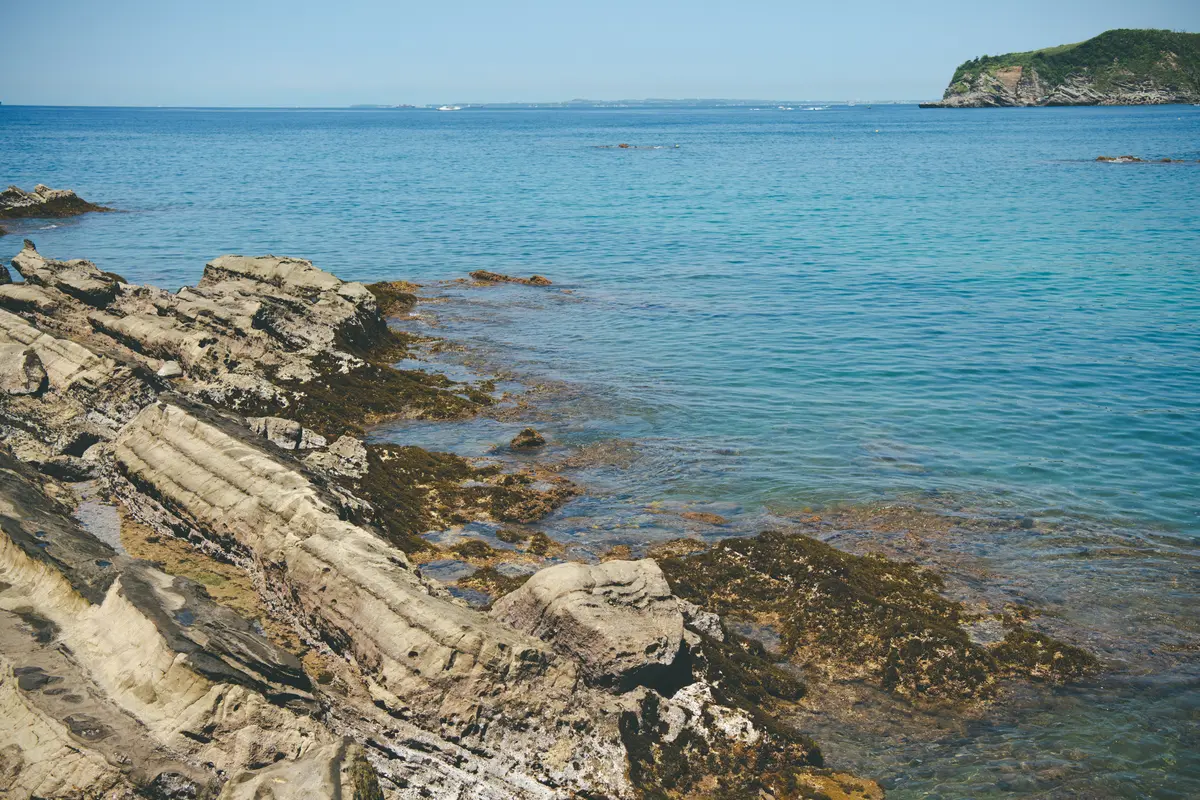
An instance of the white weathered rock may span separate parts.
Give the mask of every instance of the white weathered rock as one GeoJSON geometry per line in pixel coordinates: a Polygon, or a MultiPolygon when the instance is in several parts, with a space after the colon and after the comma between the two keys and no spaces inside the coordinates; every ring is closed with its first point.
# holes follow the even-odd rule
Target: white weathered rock
{"type": "Polygon", "coordinates": [[[313,453],[305,458],[306,463],[334,474],[345,477],[359,478],[366,474],[368,467],[366,447],[360,440],[344,434],[325,450],[313,453]]]}
{"type": "Polygon", "coordinates": [[[684,623],[680,607],[657,563],[650,559],[638,561],[609,561],[598,565],[562,564],[541,570],[517,590],[495,602],[491,616],[542,640],[578,661],[584,674],[597,683],[626,686],[646,681],[675,662],[683,644],[684,623]]]}
{"type": "Polygon", "coordinates": [[[156,373],[159,377],[170,378],[178,377],[183,375],[183,370],[177,361],[171,360],[164,362],[156,373]]]}
{"type": "Polygon", "coordinates": [[[11,262],[29,284],[55,288],[89,305],[100,308],[107,306],[117,296],[122,281],[115,276],[101,271],[91,262],[85,260],[59,261],[47,258],[38,253],[31,241],[25,240],[24,248],[11,262]]]}
{"type": "Polygon", "coordinates": [[[705,610],[694,603],[681,599],[679,603],[686,624],[697,631],[718,641],[724,641],[725,636],[719,615],[705,610]]]}
{"type": "Polygon", "coordinates": [[[11,395],[31,395],[43,390],[47,382],[47,374],[34,348],[20,344],[0,345],[0,392],[11,395]]]}
{"type": "Polygon", "coordinates": [[[304,450],[322,448],[327,444],[325,438],[311,430],[302,427],[298,422],[277,417],[249,417],[246,421],[252,431],[266,439],[278,447],[288,450],[304,450]]]}

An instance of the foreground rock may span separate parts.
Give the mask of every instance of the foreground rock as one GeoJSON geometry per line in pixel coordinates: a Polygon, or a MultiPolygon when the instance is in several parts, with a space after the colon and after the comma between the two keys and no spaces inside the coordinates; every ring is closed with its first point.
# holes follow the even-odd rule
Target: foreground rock
{"type": "Polygon", "coordinates": [[[981,57],[958,66],[941,102],[920,104],[924,108],[965,108],[1022,106],[1113,105],[1147,105],[1200,102],[1200,34],[1153,30],[1111,30],[1084,42],[1031,52],[981,57]]]}
{"type": "Polygon", "coordinates": [[[711,617],[692,630],[654,562],[623,562],[549,569],[491,615],[470,608],[424,577],[407,554],[429,547],[421,532],[471,520],[529,522],[571,495],[570,485],[411,447],[363,444],[362,426],[390,416],[445,417],[469,413],[491,400],[474,387],[390,368],[408,343],[386,327],[375,293],[294,258],[226,256],[210,262],[199,285],[175,293],[128,283],[88,262],[49,260],[28,243],[12,263],[25,282],[0,285],[0,525],[0,705],[0,779],[5,796],[308,797],[635,798],[741,792],[787,799],[826,780],[870,797],[870,784],[823,773],[820,749],[771,715],[804,689],[751,646],[732,636],[716,639],[711,617]],[[211,599],[202,585],[126,556],[70,519],[71,482],[92,478],[112,504],[122,542],[137,528],[139,545],[168,540],[245,575],[266,618],[253,623],[211,599]]]}
{"type": "Polygon", "coordinates": [[[85,201],[73,191],[54,189],[38,184],[31,193],[10,185],[6,190],[0,191],[0,219],[38,218],[47,217],[66,217],[91,212],[104,212],[112,209],[85,201]]]}
{"type": "Polygon", "coordinates": [[[548,642],[551,646],[576,658],[583,666],[583,673],[594,683],[630,688],[636,685],[663,686],[678,678],[670,673],[680,659],[685,624],[679,604],[657,564],[650,559],[639,561],[609,561],[600,565],[564,564],[542,570],[516,591],[498,600],[491,612],[493,617],[548,642]]]}

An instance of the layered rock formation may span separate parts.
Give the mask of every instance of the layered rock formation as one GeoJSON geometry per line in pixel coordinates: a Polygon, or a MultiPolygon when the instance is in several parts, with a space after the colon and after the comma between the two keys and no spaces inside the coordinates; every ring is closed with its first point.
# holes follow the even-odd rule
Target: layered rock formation
{"type": "Polygon", "coordinates": [[[1151,30],[1113,30],[1081,43],[1022,53],[982,57],[960,64],[940,102],[921,104],[923,108],[954,108],[1095,105],[1144,105],[1200,102],[1200,35],[1151,30]]]}
{"type": "Polygon", "coordinates": [[[838,787],[846,797],[877,797],[874,785],[825,773],[817,746],[769,716],[772,703],[800,692],[799,683],[713,626],[713,618],[677,601],[653,561],[558,566],[536,576],[489,614],[471,608],[425,577],[409,554],[430,547],[419,535],[426,527],[471,519],[526,520],[568,497],[570,488],[412,448],[363,444],[361,426],[389,416],[446,417],[468,413],[491,400],[485,389],[390,368],[407,343],[386,326],[379,303],[403,303],[404,290],[347,283],[297,258],[225,256],[208,263],[199,285],[175,293],[130,284],[86,261],[49,260],[28,242],[12,263],[25,281],[0,285],[0,701],[0,791],[11,797],[521,798],[705,796],[797,797],[838,787]],[[117,528],[84,527],[70,515],[82,486],[99,490],[117,528]],[[194,554],[176,563],[139,561],[122,552],[136,530],[139,544],[194,554]],[[235,571],[253,594],[236,612],[209,597],[235,571]],[[196,570],[205,558],[221,569],[196,570]]]}

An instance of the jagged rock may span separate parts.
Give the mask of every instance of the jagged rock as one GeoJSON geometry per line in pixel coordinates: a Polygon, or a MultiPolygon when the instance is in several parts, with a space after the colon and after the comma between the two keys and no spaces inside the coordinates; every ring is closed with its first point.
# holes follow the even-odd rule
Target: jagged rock
{"type": "Polygon", "coordinates": [[[273,444],[285,450],[304,450],[322,448],[327,444],[325,438],[294,421],[275,417],[251,417],[246,420],[251,430],[264,437],[273,444]]]}
{"type": "Polygon", "coordinates": [[[528,278],[516,277],[484,270],[479,270],[469,273],[470,277],[477,281],[487,283],[514,283],[533,286],[547,286],[552,285],[552,281],[540,275],[534,275],[528,278]]]}
{"type": "Polygon", "coordinates": [[[9,218],[66,217],[94,211],[111,211],[111,209],[88,202],[79,197],[74,191],[54,189],[38,184],[31,193],[14,186],[10,186],[0,193],[0,218],[9,218]]]}
{"type": "Polygon", "coordinates": [[[113,301],[124,281],[119,276],[101,271],[91,262],[80,259],[65,262],[46,258],[39,253],[32,242],[26,238],[22,251],[12,260],[12,264],[21,274],[27,283],[37,286],[53,287],[89,305],[103,309],[113,301]]]}
{"type": "Polygon", "coordinates": [[[44,390],[47,384],[47,374],[36,351],[31,347],[21,344],[0,345],[0,391],[10,395],[29,395],[38,393],[44,390]]]}
{"type": "Polygon", "coordinates": [[[306,457],[306,463],[340,476],[354,478],[359,478],[366,474],[368,469],[368,456],[365,444],[353,437],[344,434],[336,440],[326,450],[314,453],[306,457]]]}
{"type": "Polygon", "coordinates": [[[183,376],[183,370],[177,361],[170,360],[163,363],[156,373],[159,377],[168,378],[173,378],[183,376]]]}
{"type": "Polygon", "coordinates": [[[513,449],[533,449],[541,447],[546,444],[546,439],[539,432],[532,428],[526,428],[522,430],[511,440],[510,445],[513,449]]]}
{"type": "Polygon", "coordinates": [[[721,643],[726,639],[720,617],[715,613],[705,610],[696,604],[686,600],[679,600],[680,608],[686,624],[695,630],[721,643]]]}
{"type": "Polygon", "coordinates": [[[7,711],[0,726],[0,749],[16,767],[7,787],[13,797],[64,796],[71,789],[148,784],[159,773],[170,772],[209,789],[221,785],[220,769],[235,774],[260,762],[300,758],[313,747],[338,741],[305,713],[313,707],[308,682],[297,659],[267,642],[248,622],[212,602],[201,586],[122,555],[79,527],[64,508],[46,497],[36,479],[0,449],[0,654],[0,706],[7,711]],[[44,743],[55,742],[68,757],[59,762],[44,743]]]}
{"type": "Polygon", "coordinates": [[[585,675],[595,683],[628,687],[640,684],[653,685],[678,660],[683,640],[683,615],[657,563],[649,559],[638,561],[609,561],[598,565],[562,564],[539,571],[517,590],[496,601],[491,616],[551,644],[556,649],[578,660],[585,675]]]}

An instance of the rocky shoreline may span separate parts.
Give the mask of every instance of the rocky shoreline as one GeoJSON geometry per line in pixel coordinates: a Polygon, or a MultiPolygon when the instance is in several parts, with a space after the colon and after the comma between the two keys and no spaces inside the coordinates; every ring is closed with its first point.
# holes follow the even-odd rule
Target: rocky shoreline
{"type": "MultiPolygon", "coordinates": [[[[299,258],[222,256],[206,264],[202,281],[175,293],[133,284],[88,262],[47,259],[29,241],[11,263],[23,281],[0,269],[0,639],[0,693],[8,713],[0,729],[0,786],[13,797],[694,798],[878,798],[876,783],[829,770],[818,745],[787,721],[796,702],[845,670],[906,702],[986,703],[1002,695],[1004,680],[1069,681],[1097,671],[1094,657],[1032,629],[1020,613],[990,621],[1003,632],[984,644],[968,630],[978,619],[941,594],[938,577],[910,564],[844,553],[806,536],[769,533],[707,545],[690,538],[660,545],[639,561],[624,553],[594,564],[560,562],[551,539],[514,534],[517,555],[545,567],[528,578],[502,573],[503,556],[478,539],[455,546],[455,555],[483,567],[472,577],[490,608],[473,608],[421,573],[420,564],[447,554],[421,534],[467,522],[528,523],[569,500],[580,489],[560,476],[532,468],[514,472],[415,447],[365,443],[365,428],[382,420],[464,418],[495,403],[495,386],[392,368],[415,343],[385,322],[417,301],[411,283],[349,284],[299,258]],[[734,632],[727,619],[746,616],[783,632],[780,654],[734,632]],[[85,491],[97,496],[118,530],[102,531],[76,509],[85,491]]],[[[479,281],[513,280],[487,272],[479,281]]]]}

